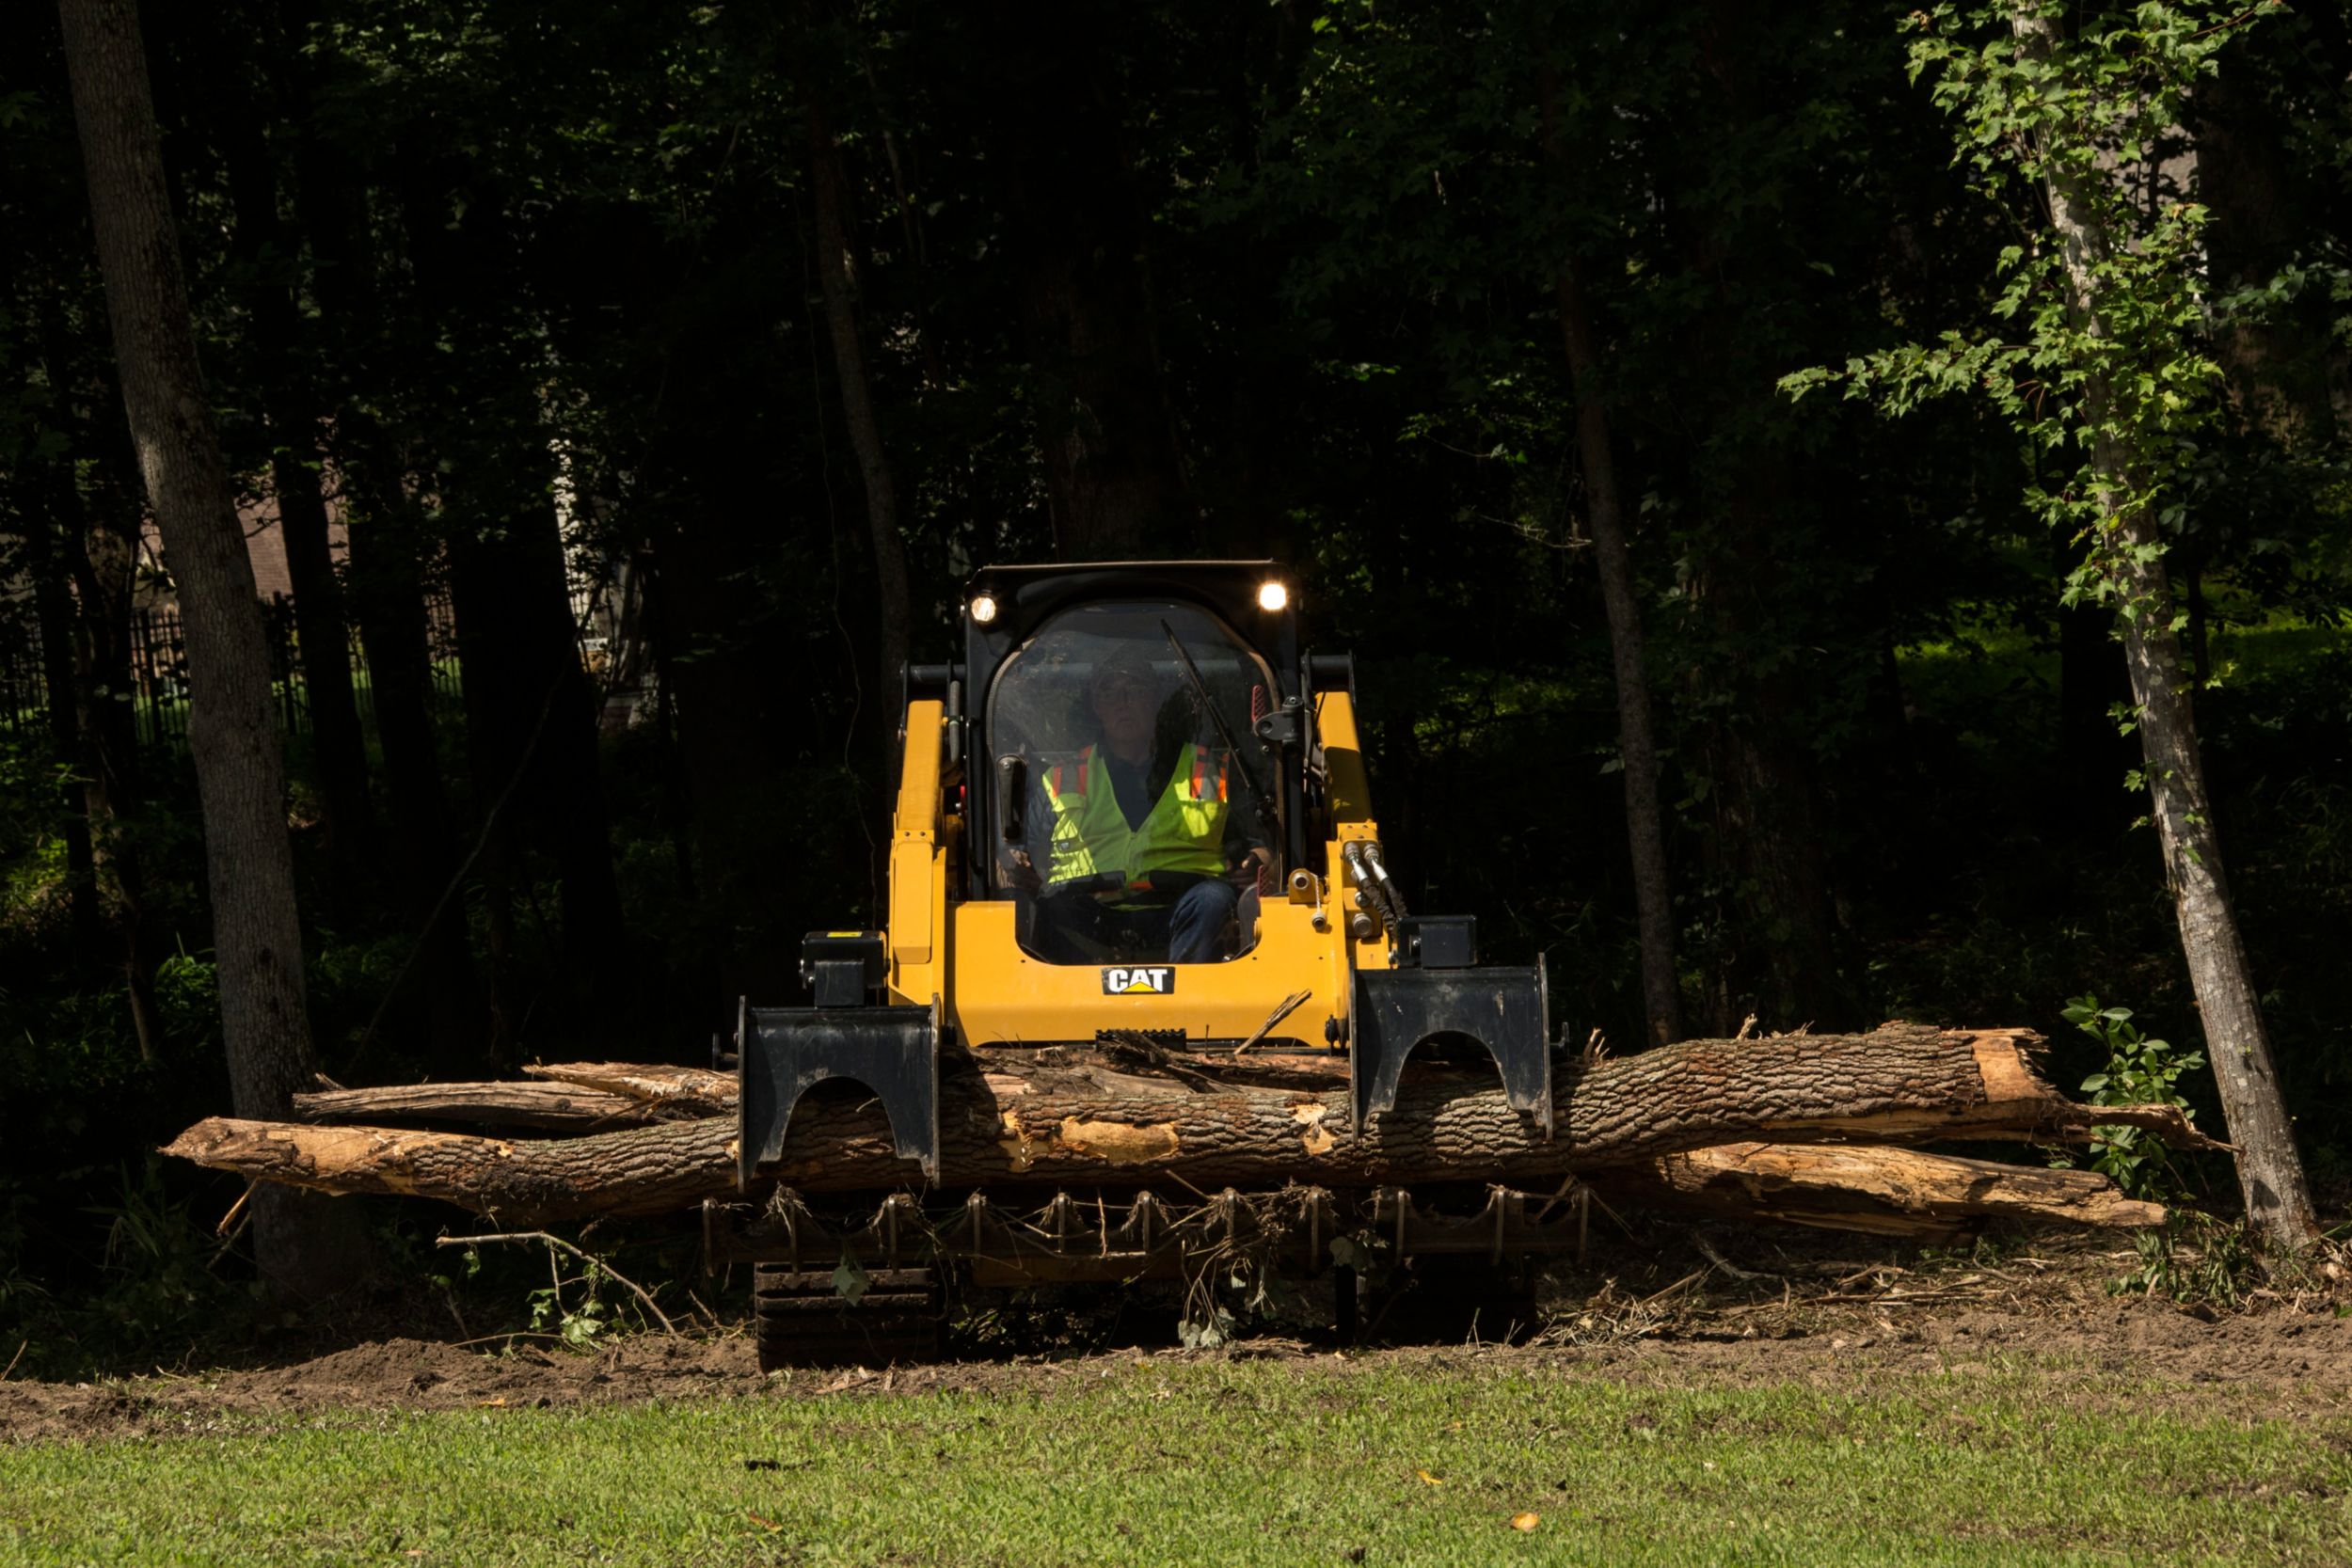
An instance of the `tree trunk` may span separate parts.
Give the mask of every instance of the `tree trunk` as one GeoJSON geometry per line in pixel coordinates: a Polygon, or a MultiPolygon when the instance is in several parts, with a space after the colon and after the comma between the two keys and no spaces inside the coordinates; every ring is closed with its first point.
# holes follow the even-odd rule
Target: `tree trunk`
{"type": "MultiPolygon", "coordinates": [[[[1443,1180],[1556,1184],[1565,1172],[1629,1164],[1735,1139],[1923,1141],[1947,1137],[2048,1136],[2103,1122],[2146,1126],[2175,1142],[2203,1143],[2170,1107],[2094,1108],[2068,1103],[2041,1080],[2027,1059],[2035,1037],[2021,1031],[1953,1032],[1890,1024],[1869,1035],[1699,1041],[1563,1068],[1549,1138],[1484,1084],[1420,1076],[1364,1133],[1348,1130],[1345,1087],[1203,1085],[1058,1064],[1052,1053],[993,1051],[952,1066],[942,1085],[942,1186],[1053,1188],[1113,1183],[1207,1190],[1299,1181],[1343,1187],[1443,1180]]],[[[191,1128],[165,1151],[254,1179],[341,1192],[384,1192],[436,1197],[513,1219],[660,1212],[733,1191],[736,1120],[723,1115],[582,1137],[527,1142],[460,1134],[212,1118],[191,1128]]],[[[896,1158],[885,1117],[868,1095],[813,1097],[799,1108],[776,1180],[806,1193],[890,1190],[909,1183],[914,1168],[896,1158]]],[[[610,1068],[590,1086],[631,1093],[626,1075],[610,1068]]]]}
{"type": "MultiPolygon", "coordinates": [[[[1726,654],[1735,707],[1713,721],[1710,750],[1716,780],[1717,847],[1737,890],[1729,913],[1739,941],[1755,958],[1736,965],[1754,990],[1757,1011],[1768,1027],[1795,1028],[1838,1021],[1853,1009],[1840,980],[1832,900],[1811,757],[1798,736],[1804,705],[1789,660],[1756,659],[1744,651],[1771,636],[1774,597],[1787,590],[1762,501],[1749,491],[1729,498],[1723,512],[1726,548],[1705,575],[1703,593],[1726,654]]],[[[1725,1017],[1723,1026],[1735,1029],[1740,1020],[1725,1017]]]]}
{"type": "MultiPolygon", "coordinates": [[[[1652,731],[1642,620],[1622,518],[1600,365],[1588,311],[1573,261],[1563,259],[1554,283],[1575,405],[1578,442],[1587,500],[1587,517],[1609,628],[1619,718],[1625,811],[1632,863],[1645,1002],[1652,1044],[1670,1044],[1681,1036],[1680,1003],[1674,952],[1674,921],[1659,804],[1658,764],[1652,731]]],[[[1559,134],[1556,71],[1548,62],[1543,71],[1545,151],[1555,169],[1568,165],[1559,134]]]]}
{"type": "MultiPolygon", "coordinates": [[[[596,689],[582,662],[559,525],[551,503],[542,495],[502,519],[479,515],[456,530],[451,551],[454,602],[465,677],[468,733],[477,799],[489,846],[484,871],[497,899],[508,901],[529,874],[520,851],[527,843],[543,847],[554,863],[559,891],[566,1006],[552,1022],[576,1037],[598,1037],[627,1004],[628,974],[625,926],[601,776],[596,689]]],[[[506,459],[514,468],[547,452],[527,453],[518,444],[506,459]]],[[[505,953],[493,948],[501,995],[506,991],[505,953]]],[[[474,491],[472,501],[501,505],[487,491],[474,491]]]]}
{"type": "Polygon", "coordinates": [[[1596,1182],[1606,1196],[1726,1218],[1756,1219],[1930,1240],[1952,1238],[1991,1218],[2022,1219],[2132,1229],[2163,1224],[2164,1206],[2127,1198],[2105,1177],[2094,1172],[2026,1167],[1891,1148],[1807,1146],[1749,1142],[1708,1147],[1667,1155],[1606,1174],[1596,1182]]]}
{"type": "MultiPolygon", "coordinates": [[[[246,544],[207,404],[182,275],[136,11],[132,0],[60,0],[66,54],[125,407],[149,494],[178,584],[191,680],[189,742],[199,782],[213,915],[213,942],[232,1098],[244,1117],[283,1116],[313,1071],[270,665],[246,544]]],[[[310,1296],[349,1282],[361,1259],[349,1216],[270,1192],[254,1204],[256,1252],[264,1275],[282,1289],[310,1296]]]]}
{"type": "Polygon", "coordinates": [[[299,405],[280,404],[267,417],[272,437],[272,482],[287,558],[304,689],[310,715],[314,765],[326,820],[328,854],[345,906],[376,878],[375,834],[364,744],[351,665],[351,636],[332,553],[328,512],[323,492],[316,422],[299,405]]]}
{"type": "MultiPolygon", "coordinates": [[[[2107,842],[2120,836],[2130,818],[2126,776],[2136,764],[2137,748],[2121,728],[2110,711],[2132,702],[2132,688],[2111,613],[2088,602],[2058,606],[2058,760],[2059,778],[2055,802],[2065,826],[2075,833],[2107,842]]],[[[2079,560],[2079,552],[2061,538],[2054,538],[2056,573],[2062,580],[2079,560]]]]}
{"type": "Polygon", "coordinates": [[[352,502],[346,509],[351,595],[362,640],[389,800],[393,889],[405,926],[419,943],[399,1016],[420,1022],[427,1058],[448,1069],[474,1061],[482,1034],[475,974],[457,911],[446,907],[455,857],[435,722],[421,519],[404,491],[399,467],[374,420],[347,405],[338,422],[339,457],[352,502]]]}
{"type": "MultiPolygon", "coordinates": [[[[2216,214],[2205,238],[2214,286],[2218,293],[2265,284],[2295,259],[2311,230],[2303,190],[2307,179],[2280,135],[2291,120],[2266,106],[2249,75],[2261,50],[2277,47],[2268,29],[2257,29],[2198,90],[2197,191],[2216,214]]],[[[2283,443],[2322,450],[2336,433],[2328,374],[2334,325],[2327,290],[2311,286],[2270,317],[2225,325],[2216,344],[2242,419],[2283,443]]]]}
{"type": "MultiPolygon", "coordinates": [[[[2103,566],[2120,592],[2121,620],[2145,761],[2145,777],[2190,974],[2237,1163],[2248,1221],[2270,1246],[2294,1250],[2318,1238],[2319,1228],[2270,1051],[2227,884],[2180,652],[2161,530],[2144,509],[2120,511],[2115,499],[2136,491],[2127,455],[2104,435],[2093,444],[2093,477],[2107,509],[2103,566]]],[[[2111,237],[2098,229],[2098,206],[2075,186],[2075,177],[2060,173],[2044,181],[2053,227],[2059,236],[2075,318],[2095,334],[2101,332],[2097,268],[2110,252],[2111,237]]],[[[2053,17],[2028,6],[2011,13],[2022,55],[2047,61],[2059,25],[2053,17]]],[[[2115,413],[2112,389],[2095,374],[2085,385],[2085,416],[2094,430],[2105,431],[2115,413]]]]}
{"type": "MultiPolygon", "coordinates": [[[[1710,404],[1689,422],[1706,435],[1691,450],[1692,475],[1708,519],[1692,552],[1702,564],[1695,583],[1719,669],[1702,674],[1726,701],[1707,726],[1717,822],[1711,850],[1725,895],[1721,911],[1734,946],[1720,962],[1770,1028],[1851,1022],[1857,1001],[1841,972],[1821,786],[1811,743],[1805,655],[1791,607],[1802,595],[1789,567],[1805,476],[1791,447],[1774,439],[1758,407],[1772,401],[1773,351],[1758,333],[1756,311],[1790,287],[1765,269],[1790,241],[1740,198],[1737,185],[1704,180],[1664,200],[1669,224],[1687,209],[1690,284],[1707,293],[1685,328],[1688,363],[1708,368],[1699,391],[1710,404]]],[[[1731,146],[1764,131],[1783,110],[1759,79],[1756,48],[1771,13],[1726,0],[1710,0],[1692,20],[1692,38],[1708,93],[1724,106],[1708,131],[1731,146]]]]}
{"type": "Polygon", "coordinates": [[[65,540],[77,607],[73,654],[76,719],[91,765],[84,784],[85,816],[91,828],[95,863],[113,879],[121,906],[122,965],[134,1028],[143,1061],[160,1056],[163,1023],[154,993],[163,942],[150,902],[139,818],[142,791],[134,705],[120,699],[131,691],[131,618],[135,579],[137,515],[131,499],[102,495],[84,501],[80,524],[65,540]]]}
{"type": "Polygon", "coordinates": [[[554,863],[560,899],[564,1007],[549,1022],[571,1034],[597,1037],[619,1021],[632,982],[601,770],[598,691],[585,666],[572,599],[554,430],[546,400],[559,374],[531,302],[520,241],[501,200],[469,187],[470,168],[420,159],[402,181],[400,205],[412,274],[425,320],[448,340],[470,344],[469,359],[430,372],[419,388],[424,425],[442,467],[437,489],[448,547],[475,795],[489,847],[484,861],[499,990],[505,995],[505,912],[515,896],[536,897],[523,849],[541,848],[554,863]]]}
{"type": "MultiPolygon", "coordinates": [[[[65,846],[69,916],[75,962],[86,962],[99,951],[103,925],[94,847],[85,781],[92,771],[90,750],[83,728],[75,679],[73,600],[58,544],[66,530],[79,527],[78,507],[72,504],[72,477],[70,467],[44,464],[40,489],[53,504],[35,508],[22,518],[26,546],[25,569],[32,581],[53,760],[60,769],[57,790],[60,832],[65,846]]],[[[151,1043],[143,1031],[138,1037],[144,1062],[153,1062],[151,1043]]]]}
{"type": "Polygon", "coordinates": [[[2317,1238],[2319,1229],[2226,881],[2219,838],[2203,775],[2189,691],[2184,677],[2160,533],[2142,513],[2122,519],[2119,569],[2129,585],[2130,607],[2123,616],[2125,656],[2131,672],[2150,798],[2196,999],[2237,1163],[2248,1220],[2273,1244],[2297,1248],[2317,1238]]]}
{"type": "MultiPolygon", "coordinates": [[[[392,1021],[420,1020],[428,1058],[449,1066],[471,1062],[484,1034],[478,985],[462,924],[441,908],[455,866],[449,811],[434,720],[426,578],[429,542],[392,436],[346,384],[337,389],[331,446],[343,486],[348,546],[348,604],[359,629],[369,680],[368,701],[381,752],[389,822],[388,847],[392,893],[420,947],[392,1021]]],[[[316,262],[315,277],[326,330],[347,366],[370,364],[366,336],[380,316],[363,214],[352,206],[324,141],[313,135],[298,150],[298,208],[316,262]]]]}
{"type": "Polygon", "coordinates": [[[1038,373],[1039,436],[1057,555],[1066,561],[1192,555],[1200,522],[1161,355],[1146,256],[1146,232],[1099,35],[1122,20],[1118,7],[1089,6],[1078,14],[1004,2],[994,8],[997,32],[1009,44],[995,101],[1003,113],[1000,157],[1010,180],[1010,246],[1017,257],[1028,341],[1038,373]]]}
{"type": "Polygon", "coordinates": [[[235,250],[250,279],[246,296],[253,362],[272,449],[272,487],[286,557],[330,869],[330,896],[348,911],[374,880],[374,834],[364,747],[350,664],[350,637],[332,554],[318,442],[319,412],[304,365],[292,277],[265,276],[270,266],[289,267],[293,248],[278,216],[278,176],[262,132],[264,108],[256,101],[237,105],[225,135],[225,161],[233,201],[235,250]]]}
{"type": "Polygon", "coordinates": [[[810,150],[816,258],[844,418],[860,467],[878,600],[879,678],[874,707],[884,715],[883,731],[895,730],[898,718],[894,709],[908,652],[912,613],[905,544],[899,530],[896,484],[882,442],[857,319],[855,285],[848,232],[850,192],[840,150],[812,87],[805,115],[810,150]]]}
{"type": "Polygon", "coordinates": [[[42,358],[51,386],[62,389],[86,382],[64,405],[70,464],[55,494],[59,518],[55,566],[72,583],[71,709],[81,745],[81,814],[90,838],[93,874],[112,880],[119,900],[122,969],[135,1038],[143,1062],[159,1060],[163,1027],[153,988],[162,942],[150,909],[136,817],[141,795],[135,705],[130,702],[131,624],[142,503],[136,456],[127,424],[104,412],[123,406],[111,364],[95,367],[84,379],[72,369],[78,354],[54,317],[41,316],[42,358]],[[72,470],[87,467],[87,483],[72,470]]]}

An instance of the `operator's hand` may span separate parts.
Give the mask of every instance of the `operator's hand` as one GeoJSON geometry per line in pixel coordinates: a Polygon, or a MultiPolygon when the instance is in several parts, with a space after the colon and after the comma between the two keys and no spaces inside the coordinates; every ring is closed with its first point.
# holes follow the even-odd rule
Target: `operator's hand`
{"type": "Polygon", "coordinates": [[[1228,875],[1228,880],[1244,891],[1258,884],[1262,870],[1272,863],[1272,851],[1264,846],[1249,846],[1236,859],[1228,875]]]}
{"type": "Polygon", "coordinates": [[[1023,891],[1035,892],[1043,884],[1027,851],[1017,847],[1009,851],[1006,858],[1006,878],[1010,885],[1023,891]]]}

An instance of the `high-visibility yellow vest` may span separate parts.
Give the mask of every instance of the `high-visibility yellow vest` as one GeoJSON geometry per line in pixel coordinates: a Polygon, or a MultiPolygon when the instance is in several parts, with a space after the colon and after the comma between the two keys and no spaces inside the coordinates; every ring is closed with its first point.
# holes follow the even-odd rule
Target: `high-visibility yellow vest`
{"type": "Polygon", "coordinates": [[[1170,871],[1216,876],[1224,871],[1222,846],[1228,809],[1228,758],[1187,743],[1178,759],[1165,789],[1140,826],[1131,828],[1116,798],[1104,759],[1089,745],[1072,760],[1045,769],[1045,792],[1053,816],[1047,883],[1109,872],[1120,873],[1131,889],[1141,891],[1152,871],[1170,871]]]}

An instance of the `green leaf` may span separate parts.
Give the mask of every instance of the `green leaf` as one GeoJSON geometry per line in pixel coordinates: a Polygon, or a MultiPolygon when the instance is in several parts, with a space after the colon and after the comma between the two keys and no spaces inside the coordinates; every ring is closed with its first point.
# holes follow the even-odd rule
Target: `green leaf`
{"type": "Polygon", "coordinates": [[[832,1284],[837,1294],[851,1307],[855,1307],[870,1286],[870,1276],[854,1257],[845,1253],[832,1276],[832,1284]]]}

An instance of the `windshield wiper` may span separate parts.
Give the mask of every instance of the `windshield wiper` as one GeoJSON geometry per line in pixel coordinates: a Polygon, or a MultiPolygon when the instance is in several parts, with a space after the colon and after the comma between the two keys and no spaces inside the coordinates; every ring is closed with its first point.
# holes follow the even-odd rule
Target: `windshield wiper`
{"type": "Polygon", "coordinates": [[[1248,789],[1261,825],[1271,835],[1274,830],[1267,797],[1220,710],[1211,696],[1196,664],[1168,622],[1162,620],[1159,626],[1179,660],[1180,666],[1197,702],[1206,710],[1224,746],[1242,772],[1245,787],[1248,789]]]}

